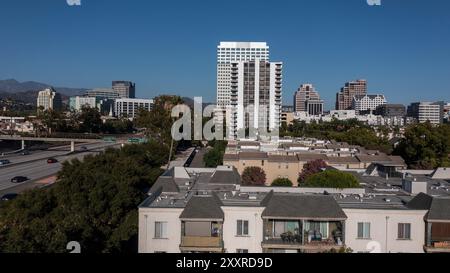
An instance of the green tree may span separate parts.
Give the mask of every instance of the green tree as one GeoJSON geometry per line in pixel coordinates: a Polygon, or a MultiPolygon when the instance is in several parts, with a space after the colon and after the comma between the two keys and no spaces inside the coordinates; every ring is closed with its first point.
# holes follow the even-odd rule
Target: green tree
{"type": "Polygon", "coordinates": [[[359,182],[355,176],[351,174],[340,171],[334,170],[328,170],[313,175],[306,179],[304,186],[306,187],[327,188],[335,188],[339,189],[352,188],[359,188],[360,186],[359,182]]]}
{"type": "Polygon", "coordinates": [[[208,146],[213,147],[204,155],[203,160],[204,162],[206,167],[211,168],[215,168],[218,166],[223,165],[223,159],[225,151],[227,146],[227,142],[225,141],[218,141],[214,140],[209,142],[208,146]]]}
{"type": "Polygon", "coordinates": [[[275,187],[292,187],[293,185],[292,181],[287,178],[277,178],[272,182],[272,186],[275,187]]]}
{"type": "Polygon", "coordinates": [[[408,127],[405,132],[404,137],[394,151],[394,154],[402,156],[411,169],[431,169],[439,167],[449,167],[450,165],[449,157],[450,151],[450,126],[446,125],[439,125],[435,126],[429,123],[422,124],[416,124],[408,127]]]}
{"type": "Polygon", "coordinates": [[[46,190],[33,190],[25,193],[15,200],[0,205],[0,252],[27,253],[67,253],[66,246],[69,241],[80,241],[83,253],[113,253],[136,252],[138,225],[137,207],[146,197],[146,192],[153,183],[162,172],[160,166],[165,163],[163,155],[169,152],[157,142],[151,141],[147,144],[125,146],[123,149],[110,149],[98,155],[85,157],[83,162],[76,159],[69,162],[64,162],[56,183],[53,187],[46,190]]]}
{"type": "Polygon", "coordinates": [[[87,133],[99,133],[102,125],[101,115],[97,108],[86,107],[82,107],[81,114],[79,115],[79,119],[80,127],[81,131],[87,133]]]}
{"type": "Polygon", "coordinates": [[[259,167],[247,167],[242,174],[242,184],[245,186],[264,186],[266,182],[266,175],[264,171],[264,170],[259,167]]]}

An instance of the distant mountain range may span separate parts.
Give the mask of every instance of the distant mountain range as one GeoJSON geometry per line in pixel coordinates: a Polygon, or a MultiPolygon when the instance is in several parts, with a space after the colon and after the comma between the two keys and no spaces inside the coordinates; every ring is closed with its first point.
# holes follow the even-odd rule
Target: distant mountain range
{"type": "Polygon", "coordinates": [[[68,98],[67,97],[79,95],[85,92],[88,89],[80,88],[54,87],[48,84],[30,81],[24,82],[19,82],[14,79],[9,79],[5,80],[0,80],[0,98],[9,98],[20,101],[28,103],[36,103],[37,93],[47,88],[52,87],[63,96],[63,100],[68,98]]]}

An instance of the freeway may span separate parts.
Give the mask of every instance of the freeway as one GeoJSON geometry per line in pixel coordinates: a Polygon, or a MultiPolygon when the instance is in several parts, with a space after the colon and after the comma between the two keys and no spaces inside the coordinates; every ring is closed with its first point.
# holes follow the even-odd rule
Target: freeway
{"type": "MultiPolygon", "coordinates": [[[[32,162],[37,160],[46,159],[52,157],[56,157],[70,154],[70,145],[66,146],[54,147],[47,150],[31,151],[29,155],[21,155],[20,153],[2,156],[0,156],[0,159],[8,159],[11,163],[10,165],[0,166],[0,169],[9,167],[13,165],[29,162],[32,162]]],[[[95,149],[99,147],[103,147],[106,143],[94,143],[90,144],[76,144],[76,151],[81,151],[81,147],[85,146],[88,150],[95,149]]]]}
{"type": "Polygon", "coordinates": [[[62,155],[57,158],[59,162],[54,164],[48,164],[46,160],[48,158],[13,165],[5,168],[0,168],[0,195],[13,192],[19,193],[13,189],[19,188],[24,188],[23,185],[27,184],[31,184],[38,180],[55,175],[62,167],[62,162],[76,158],[80,159],[89,154],[95,154],[109,147],[119,146],[121,144],[101,143],[97,143],[95,144],[85,145],[88,149],[87,151],[83,151],[78,153],[62,155]],[[29,181],[19,184],[23,187],[18,187],[18,184],[11,183],[10,179],[16,176],[24,176],[29,178],[29,181]]]}

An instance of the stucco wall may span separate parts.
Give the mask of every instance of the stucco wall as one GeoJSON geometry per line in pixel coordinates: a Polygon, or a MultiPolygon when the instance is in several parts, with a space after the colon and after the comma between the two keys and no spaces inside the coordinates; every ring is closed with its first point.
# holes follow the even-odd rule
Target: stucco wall
{"type": "Polygon", "coordinates": [[[253,208],[251,207],[221,207],[225,215],[224,228],[223,226],[224,246],[227,253],[236,253],[236,249],[247,249],[251,253],[262,253],[261,243],[263,239],[263,221],[261,217],[264,208],[258,207],[253,208]],[[237,220],[245,220],[249,221],[249,235],[244,237],[240,236],[237,236],[237,220]]]}
{"type": "Polygon", "coordinates": [[[182,209],[171,209],[141,208],[139,211],[139,253],[153,253],[157,252],[178,253],[180,252],[181,235],[181,222],[179,218],[182,212],[182,209]],[[155,222],[167,222],[167,239],[155,239],[155,222]]]}
{"type": "Polygon", "coordinates": [[[348,217],[345,228],[345,239],[346,245],[354,250],[354,252],[367,252],[373,248],[378,248],[381,253],[423,253],[425,241],[425,226],[424,217],[427,211],[393,210],[381,210],[359,209],[344,209],[345,213],[348,217]],[[411,223],[411,240],[398,240],[398,223],[411,223]],[[370,223],[370,239],[358,239],[358,222],[366,222],[370,223]]]}

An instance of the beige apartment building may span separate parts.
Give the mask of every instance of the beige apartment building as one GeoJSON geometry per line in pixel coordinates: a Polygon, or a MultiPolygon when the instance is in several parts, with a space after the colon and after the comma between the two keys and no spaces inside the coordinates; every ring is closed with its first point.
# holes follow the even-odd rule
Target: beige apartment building
{"type": "Polygon", "coordinates": [[[299,174],[302,170],[303,166],[296,155],[274,155],[262,152],[244,152],[246,153],[232,154],[224,154],[224,165],[235,167],[241,176],[246,167],[258,167],[264,170],[266,174],[266,185],[270,186],[275,179],[282,178],[288,178],[296,187],[299,174]]]}

